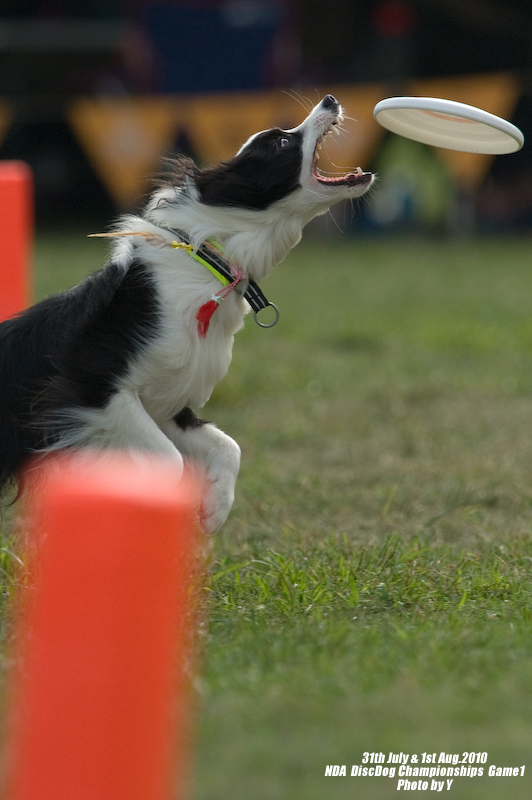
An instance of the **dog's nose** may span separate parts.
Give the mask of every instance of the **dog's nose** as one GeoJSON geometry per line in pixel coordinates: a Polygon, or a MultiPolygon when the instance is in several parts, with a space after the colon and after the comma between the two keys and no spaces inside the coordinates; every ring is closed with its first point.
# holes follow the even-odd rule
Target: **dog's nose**
{"type": "Polygon", "coordinates": [[[322,100],[321,104],[324,109],[333,109],[338,106],[338,102],[332,94],[327,94],[322,100]]]}

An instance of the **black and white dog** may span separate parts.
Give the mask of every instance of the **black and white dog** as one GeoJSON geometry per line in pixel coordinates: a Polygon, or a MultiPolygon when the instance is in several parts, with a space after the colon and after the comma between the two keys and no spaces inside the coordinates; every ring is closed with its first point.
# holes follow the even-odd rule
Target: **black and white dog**
{"type": "Polygon", "coordinates": [[[327,94],[300,126],[290,130],[272,129],[252,135],[232,160],[200,171],[190,160],[175,161],[175,175],[153,194],[142,216],[125,216],[116,227],[113,254],[106,266],[72,289],[47,299],[0,325],[0,491],[15,483],[26,460],[32,455],[73,448],[110,448],[157,453],[181,465],[188,459],[201,464],[208,478],[201,516],[205,530],[211,534],[221,527],[231,509],[241,450],[229,436],[197,418],[191,408],[201,408],[229,367],[234,336],[251,306],[257,311],[268,304],[258,285],[300,240],[304,225],[338,201],[363,195],[374,181],[372,173],[360,170],[338,177],[326,177],[317,170],[318,152],[326,135],[343,121],[342,108],[333,96],[327,94]]]}

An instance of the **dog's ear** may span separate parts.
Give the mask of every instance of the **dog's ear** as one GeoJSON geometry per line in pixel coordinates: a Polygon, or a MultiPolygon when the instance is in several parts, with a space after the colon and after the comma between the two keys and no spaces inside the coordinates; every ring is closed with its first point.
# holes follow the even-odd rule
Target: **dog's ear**
{"type": "Polygon", "coordinates": [[[180,154],[162,159],[163,167],[161,171],[153,180],[153,190],[168,188],[184,188],[190,179],[194,180],[196,175],[199,170],[192,159],[183,155],[180,154]]]}
{"type": "Polygon", "coordinates": [[[255,210],[264,210],[273,203],[289,195],[299,187],[302,164],[302,150],[303,138],[301,132],[283,130],[275,128],[260,133],[250,138],[234,158],[215,167],[198,171],[194,179],[202,202],[209,205],[240,207],[255,210]]]}
{"type": "Polygon", "coordinates": [[[214,168],[197,171],[195,182],[202,202],[208,205],[237,207],[263,211],[276,201],[288,196],[300,186],[301,159],[299,151],[290,154],[280,153],[273,159],[267,161],[256,154],[241,154],[231,161],[223,163],[214,168]]]}

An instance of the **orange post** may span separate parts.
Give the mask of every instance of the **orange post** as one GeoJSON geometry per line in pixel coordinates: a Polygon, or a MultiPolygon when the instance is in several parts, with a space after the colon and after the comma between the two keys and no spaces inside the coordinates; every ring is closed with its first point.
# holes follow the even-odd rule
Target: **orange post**
{"type": "Polygon", "coordinates": [[[11,740],[7,745],[7,799],[12,800],[166,800],[174,798],[177,774],[183,771],[187,716],[182,661],[186,644],[196,537],[194,518],[197,490],[189,478],[181,479],[179,470],[163,461],[134,462],[126,457],[114,455],[95,461],[74,457],[54,466],[39,494],[36,514],[39,558],[36,565],[34,594],[28,607],[23,639],[22,671],[16,680],[11,740]]]}
{"type": "Polygon", "coordinates": [[[26,163],[19,161],[0,161],[0,321],[5,319],[22,310],[30,304],[30,265],[33,222],[33,184],[31,170],[26,163]]]}

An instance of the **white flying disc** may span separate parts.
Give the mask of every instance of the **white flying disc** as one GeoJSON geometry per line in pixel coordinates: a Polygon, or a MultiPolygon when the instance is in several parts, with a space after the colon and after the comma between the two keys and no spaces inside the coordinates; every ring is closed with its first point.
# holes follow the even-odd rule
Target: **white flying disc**
{"type": "Polygon", "coordinates": [[[382,100],[375,105],[373,116],[380,125],[396,134],[426,144],[453,150],[495,155],[511,153],[521,149],[524,143],[523,133],[511,123],[497,116],[473,106],[450,100],[426,97],[393,97],[382,100]]]}

